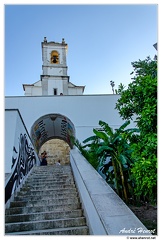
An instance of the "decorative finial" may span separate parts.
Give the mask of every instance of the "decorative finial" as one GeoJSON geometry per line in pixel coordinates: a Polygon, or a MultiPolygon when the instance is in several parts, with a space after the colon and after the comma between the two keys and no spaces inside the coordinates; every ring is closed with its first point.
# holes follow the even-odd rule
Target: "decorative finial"
{"type": "Polygon", "coordinates": [[[44,42],[47,43],[47,40],[45,36],[44,38],[44,42]]]}
{"type": "Polygon", "coordinates": [[[62,40],[62,44],[65,44],[65,41],[63,37],[62,40]]]}

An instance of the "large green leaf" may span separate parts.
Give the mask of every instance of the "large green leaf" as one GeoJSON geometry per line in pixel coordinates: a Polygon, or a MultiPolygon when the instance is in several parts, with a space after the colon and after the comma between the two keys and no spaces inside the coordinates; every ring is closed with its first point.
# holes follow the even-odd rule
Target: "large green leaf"
{"type": "Polygon", "coordinates": [[[107,135],[112,136],[113,136],[113,131],[111,127],[106,123],[105,122],[100,120],[99,123],[99,124],[104,130],[107,134],[107,135]]]}
{"type": "Polygon", "coordinates": [[[116,130],[116,132],[121,133],[130,123],[129,119],[128,121],[127,121],[122,125],[121,125],[119,129],[116,130]]]}
{"type": "Polygon", "coordinates": [[[123,164],[121,165],[125,165],[127,162],[127,157],[121,154],[120,154],[119,158],[121,163],[123,164]]]}
{"type": "Polygon", "coordinates": [[[107,142],[108,141],[108,137],[106,133],[104,132],[98,131],[95,129],[93,129],[93,131],[96,135],[98,137],[103,140],[107,142]]]}
{"type": "Polygon", "coordinates": [[[138,133],[141,131],[137,128],[132,128],[130,129],[126,129],[125,132],[129,132],[133,133],[137,132],[138,133]]]}
{"type": "Polygon", "coordinates": [[[92,136],[90,137],[89,137],[82,142],[85,143],[86,143],[90,141],[95,141],[99,138],[96,136],[92,136]]]}
{"type": "MultiPolygon", "coordinates": [[[[117,136],[113,139],[111,143],[114,144],[118,141],[119,141],[123,138],[119,135],[117,136]]],[[[114,134],[114,136],[115,136],[115,135],[114,134]]]]}
{"type": "Polygon", "coordinates": [[[108,152],[113,152],[114,149],[108,146],[100,146],[97,151],[97,154],[99,154],[105,151],[108,152]]]}

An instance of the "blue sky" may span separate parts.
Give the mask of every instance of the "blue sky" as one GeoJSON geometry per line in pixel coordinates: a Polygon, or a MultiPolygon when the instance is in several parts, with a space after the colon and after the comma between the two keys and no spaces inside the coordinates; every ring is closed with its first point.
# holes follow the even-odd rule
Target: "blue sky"
{"type": "Polygon", "coordinates": [[[112,93],[110,82],[111,80],[115,82],[115,89],[121,82],[127,86],[131,80],[131,73],[133,69],[131,63],[140,59],[143,60],[149,55],[152,59],[157,52],[152,45],[158,41],[158,8],[157,4],[130,4],[114,5],[110,4],[98,5],[93,4],[85,5],[64,5],[17,5],[6,5],[4,14],[5,20],[4,26],[5,44],[5,68],[4,72],[5,82],[4,80],[5,95],[10,96],[15,96],[24,95],[22,84],[31,84],[39,80],[42,73],[42,66],[41,43],[46,36],[48,41],[61,42],[63,37],[68,45],[67,63],[68,65],[68,74],[70,77],[70,81],[76,85],[86,85],[84,94],[108,94],[112,93]]]}

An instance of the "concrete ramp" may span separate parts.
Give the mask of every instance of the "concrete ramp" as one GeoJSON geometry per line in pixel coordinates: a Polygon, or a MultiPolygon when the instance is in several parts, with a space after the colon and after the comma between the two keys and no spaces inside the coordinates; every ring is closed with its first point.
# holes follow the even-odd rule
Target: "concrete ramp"
{"type": "Polygon", "coordinates": [[[91,235],[150,235],[149,231],[134,214],[129,208],[99,174],[89,163],[78,151],[77,149],[72,149],[70,155],[70,160],[76,184],[77,185],[80,197],[91,235]]]}

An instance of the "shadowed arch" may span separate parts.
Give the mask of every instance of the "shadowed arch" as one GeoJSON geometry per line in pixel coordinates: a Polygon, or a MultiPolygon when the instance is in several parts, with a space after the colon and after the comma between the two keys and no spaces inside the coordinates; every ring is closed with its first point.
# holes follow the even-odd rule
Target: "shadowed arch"
{"type": "Polygon", "coordinates": [[[46,142],[51,139],[56,138],[64,140],[70,147],[71,148],[73,148],[73,145],[71,137],[75,137],[75,129],[74,125],[71,121],[70,119],[63,115],[59,114],[48,114],[41,117],[35,121],[31,128],[31,136],[33,144],[38,153],[39,152],[40,147],[46,142]]]}

